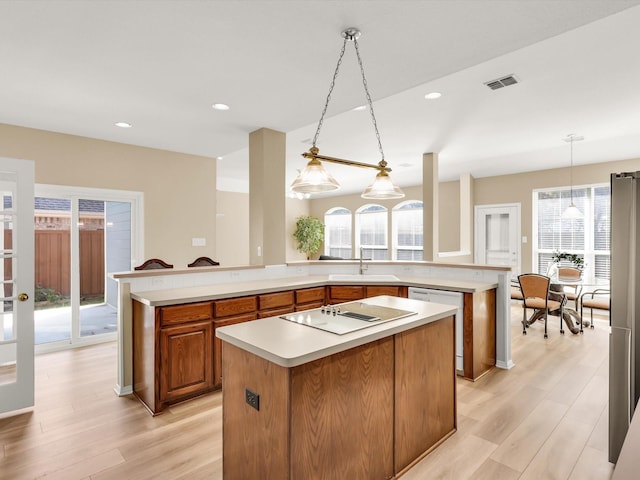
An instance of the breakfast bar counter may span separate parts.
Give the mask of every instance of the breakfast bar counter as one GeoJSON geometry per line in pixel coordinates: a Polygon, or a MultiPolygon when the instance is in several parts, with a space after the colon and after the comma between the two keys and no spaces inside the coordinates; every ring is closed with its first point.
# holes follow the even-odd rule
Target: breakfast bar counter
{"type": "MultiPolygon", "coordinates": [[[[275,317],[218,328],[215,334],[222,342],[223,410],[223,470],[225,479],[266,478],[291,479],[387,479],[399,477],[456,430],[455,307],[384,295],[359,301],[373,311],[377,308],[407,312],[400,318],[371,320],[371,325],[338,335],[307,324],[275,317]]],[[[314,318],[328,314],[317,311],[314,318]]]]}

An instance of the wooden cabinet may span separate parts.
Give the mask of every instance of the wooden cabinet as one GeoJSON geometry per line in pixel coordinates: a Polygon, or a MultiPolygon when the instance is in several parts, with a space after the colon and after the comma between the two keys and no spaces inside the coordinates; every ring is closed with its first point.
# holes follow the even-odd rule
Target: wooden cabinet
{"type": "Polygon", "coordinates": [[[402,286],[382,285],[367,285],[365,292],[367,297],[372,297],[376,296],[385,295],[401,297],[407,297],[407,288],[402,286]]]}
{"type": "Polygon", "coordinates": [[[327,298],[327,304],[334,304],[357,300],[361,299],[365,297],[365,286],[339,286],[333,285],[328,287],[327,298]]]}
{"type": "Polygon", "coordinates": [[[213,301],[171,306],[154,307],[133,301],[133,382],[134,392],[153,414],[159,413],[168,405],[211,391],[214,387],[213,350],[213,301]]]}
{"type": "Polygon", "coordinates": [[[439,443],[456,431],[456,391],[454,321],[452,316],[297,366],[286,368],[226,342],[224,346],[223,370],[228,377],[223,393],[223,477],[227,480],[253,478],[296,479],[383,479],[398,478],[439,443]],[[260,395],[259,409],[250,408],[244,401],[247,387],[260,395]],[[261,456],[255,452],[270,452],[261,456]]]}
{"type": "Polygon", "coordinates": [[[322,286],[323,287],[315,287],[297,290],[295,292],[295,310],[299,311],[322,307],[325,303],[325,295],[326,287],[322,286]]]}
{"type": "Polygon", "coordinates": [[[176,326],[160,329],[160,392],[159,396],[161,404],[173,402],[209,391],[213,388],[213,327],[210,321],[191,322],[176,326]]]}
{"type": "MultiPolygon", "coordinates": [[[[214,380],[215,389],[221,387],[222,383],[222,350],[223,346],[222,341],[214,335],[213,344],[213,358],[214,380]]],[[[246,313],[242,315],[238,315],[214,320],[215,329],[221,327],[254,320],[258,317],[254,311],[253,313],[246,313]]]]}
{"type": "Polygon", "coordinates": [[[282,292],[258,295],[258,318],[266,318],[266,317],[283,315],[294,311],[294,291],[286,291],[282,292]]]}
{"type": "Polygon", "coordinates": [[[347,302],[375,296],[384,295],[403,297],[407,298],[407,287],[388,285],[373,285],[341,286],[333,285],[326,288],[328,291],[327,298],[328,296],[327,304],[333,304],[347,302]]]}

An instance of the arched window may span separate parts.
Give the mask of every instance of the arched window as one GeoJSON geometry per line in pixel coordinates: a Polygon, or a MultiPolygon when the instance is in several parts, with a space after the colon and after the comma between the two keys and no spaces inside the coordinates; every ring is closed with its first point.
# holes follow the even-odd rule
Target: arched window
{"type": "Polygon", "coordinates": [[[358,247],[363,248],[363,257],[375,260],[388,260],[387,228],[388,230],[388,212],[386,208],[379,205],[370,204],[362,207],[356,212],[356,237],[358,240],[358,247]]]}
{"type": "Polygon", "coordinates": [[[336,256],[344,258],[352,258],[352,245],[351,241],[352,235],[352,214],[350,210],[340,207],[335,207],[326,212],[324,218],[325,230],[324,251],[325,255],[336,256]]]}
{"type": "Polygon", "coordinates": [[[410,261],[417,260],[423,260],[423,201],[406,201],[394,207],[392,213],[393,235],[393,259],[410,261]]]}

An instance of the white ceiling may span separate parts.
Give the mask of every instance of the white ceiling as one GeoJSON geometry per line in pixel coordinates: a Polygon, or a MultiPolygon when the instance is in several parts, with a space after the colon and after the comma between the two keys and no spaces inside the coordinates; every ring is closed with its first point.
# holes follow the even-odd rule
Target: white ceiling
{"type": "MultiPolygon", "coordinates": [[[[0,5],[0,122],[224,159],[218,161],[218,189],[246,190],[248,183],[248,133],[264,126],[287,133],[287,182],[306,164],[299,154],[308,149],[323,107],[342,42],[340,31],[352,25],[363,31],[359,44],[384,150],[395,181],[402,186],[420,184],[422,153],[439,151],[441,180],[452,180],[467,171],[476,177],[565,166],[569,163],[569,145],[561,140],[570,132],[586,137],[574,146],[574,164],[640,158],[640,64],[636,47],[640,44],[640,0],[567,0],[295,1],[11,1],[3,0],[0,5]],[[513,73],[521,83],[493,92],[482,83],[513,73]],[[210,108],[215,101],[231,105],[225,113],[210,108]],[[430,91],[442,92],[442,99],[428,101],[423,98],[430,91]],[[131,122],[133,129],[115,128],[116,121],[131,122]]],[[[352,44],[348,45],[318,144],[321,153],[375,164],[380,160],[369,113],[351,109],[366,103],[352,44]]],[[[376,172],[327,164],[343,187],[338,193],[361,191],[376,172]]]]}

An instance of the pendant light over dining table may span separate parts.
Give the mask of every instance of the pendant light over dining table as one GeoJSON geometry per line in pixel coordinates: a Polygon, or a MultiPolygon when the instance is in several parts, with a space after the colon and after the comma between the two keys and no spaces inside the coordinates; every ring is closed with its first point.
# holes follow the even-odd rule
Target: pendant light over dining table
{"type": "Polygon", "coordinates": [[[570,134],[563,140],[570,143],[570,187],[571,191],[570,204],[568,208],[562,213],[562,218],[573,219],[582,218],[583,214],[574,203],[573,196],[573,141],[580,141],[584,140],[584,137],[574,134],[570,134]]]}
{"type": "Polygon", "coordinates": [[[310,160],[307,165],[290,186],[292,192],[313,194],[332,191],[339,188],[339,184],[332,175],[325,170],[322,161],[357,167],[376,169],[378,172],[373,182],[361,194],[361,198],[372,199],[397,199],[405,196],[401,189],[393,183],[389,175],[390,169],[385,160],[378,128],[358,46],[358,42],[361,32],[355,28],[348,28],[341,33],[344,40],[340,54],[321,116],[313,139],[312,146],[308,152],[304,152],[302,156],[310,160]],[[316,145],[343,57],[345,52],[347,42],[353,42],[362,77],[363,86],[365,92],[372,121],[374,127],[381,159],[377,164],[371,164],[321,155],[316,145]]]}

